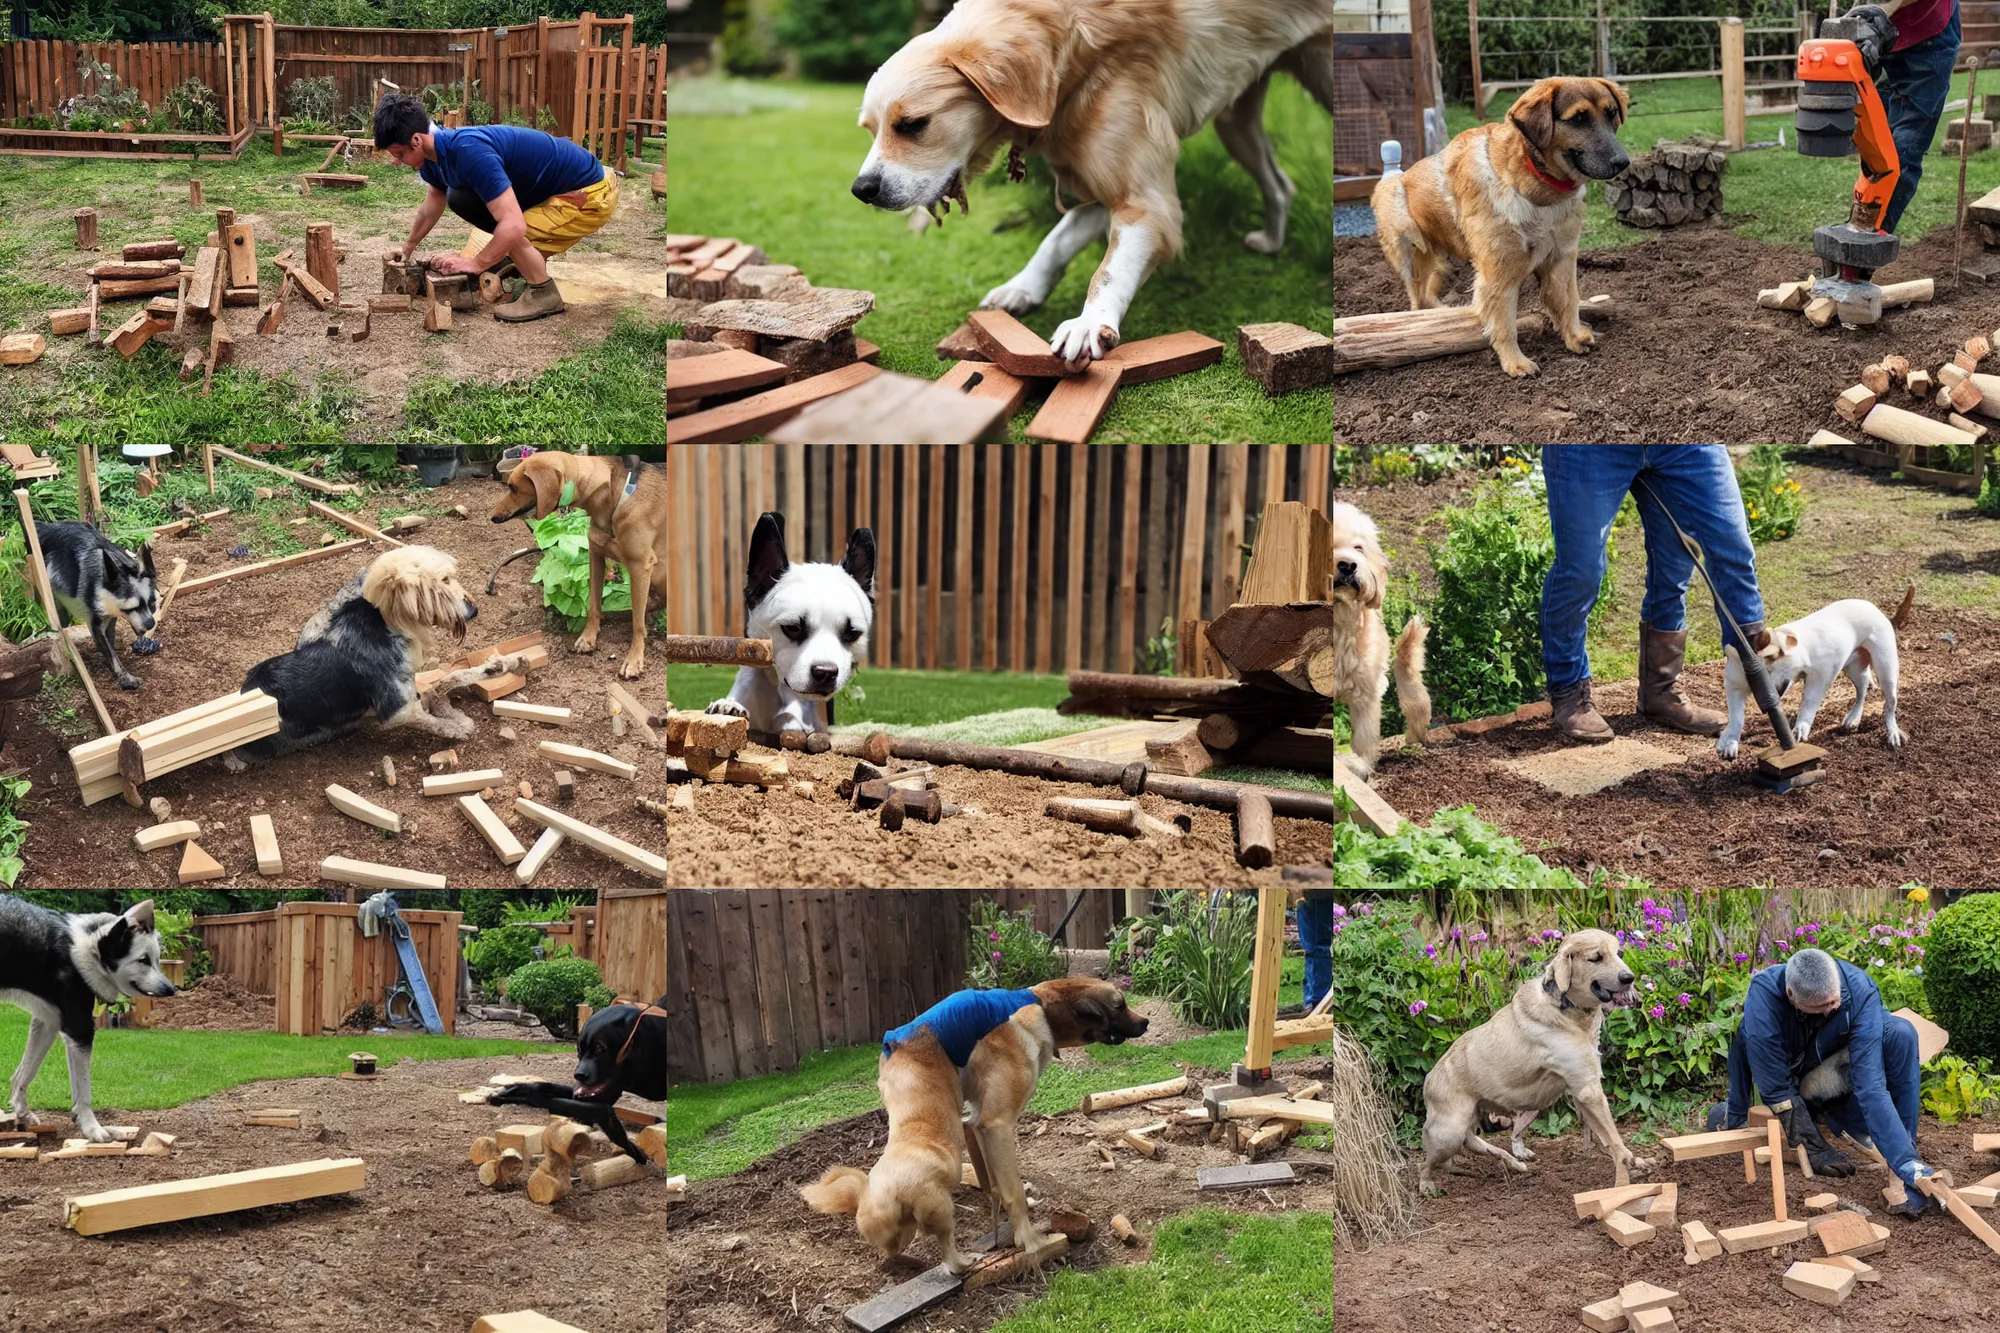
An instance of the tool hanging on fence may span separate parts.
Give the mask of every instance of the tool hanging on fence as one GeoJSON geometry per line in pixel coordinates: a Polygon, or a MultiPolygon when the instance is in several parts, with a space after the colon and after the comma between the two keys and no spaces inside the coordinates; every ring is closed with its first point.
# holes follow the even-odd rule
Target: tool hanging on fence
{"type": "Polygon", "coordinates": [[[358,925],[363,936],[369,938],[385,931],[395,940],[401,974],[396,985],[386,988],[383,1016],[385,1025],[420,1027],[429,1034],[442,1036],[444,1028],[414,944],[409,926],[402,920],[395,898],[386,890],[375,895],[359,906],[358,925]]]}

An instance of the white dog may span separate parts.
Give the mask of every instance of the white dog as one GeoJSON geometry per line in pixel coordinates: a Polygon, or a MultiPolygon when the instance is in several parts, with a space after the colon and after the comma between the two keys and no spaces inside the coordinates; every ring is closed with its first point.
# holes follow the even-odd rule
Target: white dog
{"type": "Polygon", "coordinates": [[[1431,701],[1422,680],[1427,625],[1412,615],[1398,636],[1393,653],[1381,613],[1389,574],[1374,521],[1353,505],[1339,501],[1333,506],[1332,571],[1327,592],[1336,616],[1334,698],[1347,706],[1352,734],[1350,768],[1365,779],[1372,774],[1380,750],[1382,701],[1393,666],[1400,705],[1406,721],[1405,737],[1413,746],[1422,744],[1430,727],[1431,701]]]}
{"type": "MultiPolygon", "coordinates": [[[[1844,673],[1854,684],[1855,699],[1839,730],[1854,732],[1861,722],[1871,670],[1883,692],[1885,741],[1890,748],[1899,748],[1904,740],[1896,720],[1898,665],[1897,631],[1908,617],[1915,591],[1912,584],[1893,618],[1865,599],[1844,599],[1772,631],[1759,655],[1775,692],[1781,697],[1794,681],[1803,677],[1804,687],[1793,734],[1800,743],[1808,739],[1818,711],[1835,677],[1844,673]]],[[[1735,645],[1725,645],[1728,724],[1715,744],[1724,759],[1737,756],[1750,691],[1735,645]]]]}
{"type": "Polygon", "coordinates": [[[751,540],[745,589],[747,636],[772,641],[773,666],[741,668],[727,696],[710,704],[707,711],[748,717],[752,729],[774,733],[787,730],[822,731],[827,727],[821,704],[837,695],[851,677],[856,654],[872,626],[876,549],[871,529],[855,529],[840,564],[790,563],[785,551],[783,515],[771,511],[760,516],[751,540]]]}
{"type": "Polygon", "coordinates": [[[1265,225],[1243,237],[1249,249],[1271,255],[1281,248],[1295,187],[1278,166],[1262,127],[1262,108],[1270,71],[1283,68],[1331,113],[1334,105],[1331,0],[961,0],[937,27],[912,39],[872,74],[858,121],[874,138],[851,191],[866,204],[896,210],[965,204],[965,182],[983,174],[1002,145],[1042,155],[1054,168],[1059,186],[1081,200],[1052,230],[1020,273],[985,296],[980,306],[1022,314],[1045,303],[1072,258],[1108,230],[1108,244],[1080,314],[1057,327],[1051,345],[1068,362],[1102,358],[1119,343],[1121,319],[1151,270],[1180,252],[1182,211],[1174,174],[1180,144],[1213,119],[1222,144],[1261,186],[1265,225]]]}

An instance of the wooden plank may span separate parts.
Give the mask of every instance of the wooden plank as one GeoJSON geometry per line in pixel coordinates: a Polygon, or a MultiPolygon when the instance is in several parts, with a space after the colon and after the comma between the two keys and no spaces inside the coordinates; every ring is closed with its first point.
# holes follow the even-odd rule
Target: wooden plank
{"type": "Polygon", "coordinates": [[[737,348],[728,348],[721,352],[711,355],[678,359],[669,363],[667,392],[670,401],[685,401],[783,380],[791,369],[786,365],[737,348]]]}
{"type": "Polygon", "coordinates": [[[1295,1183],[1299,1178],[1290,1163],[1281,1161],[1212,1167],[1197,1168],[1197,1187],[1201,1190],[1234,1190],[1258,1188],[1295,1183]]]}
{"type": "Polygon", "coordinates": [[[1240,577],[1243,560],[1241,552],[1244,537],[1250,445],[1245,444],[1223,445],[1218,481],[1223,495],[1223,514],[1211,560],[1214,564],[1217,587],[1216,605],[1225,608],[1232,606],[1240,599],[1240,577]]]}
{"type": "Polygon", "coordinates": [[[1086,461],[1086,483],[1090,501],[1090,515],[1088,520],[1089,546],[1087,562],[1088,597],[1091,640],[1086,653],[1087,662],[1101,670],[1109,670],[1111,624],[1111,600],[1116,585],[1109,563],[1112,526],[1111,495],[1112,465],[1118,454],[1108,449],[1102,453],[1086,451],[1086,460],[1095,460],[1094,468],[1086,461]]]}
{"type": "Polygon", "coordinates": [[[507,700],[493,702],[492,709],[495,716],[516,720],[531,721],[547,725],[560,726],[568,725],[572,719],[572,710],[566,707],[536,705],[507,700]]]}
{"type": "Polygon", "coordinates": [[[770,1067],[776,1072],[796,1068],[801,1051],[794,1032],[785,943],[785,931],[778,894],[775,890],[752,890],[742,895],[748,900],[751,947],[745,961],[754,965],[759,1010],[763,1018],[762,1033],[770,1067]]]}
{"type": "Polygon", "coordinates": [[[263,876],[276,876],[283,874],[283,859],[276,836],[272,815],[264,814],[251,815],[250,824],[259,874],[263,876]]]}
{"type": "Polygon", "coordinates": [[[427,797],[459,794],[465,792],[476,792],[485,787],[502,785],[505,781],[505,771],[495,768],[426,776],[421,781],[422,794],[427,797]]]}
{"type": "Polygon", "coordinates": [[[877,366],[859,362],[792,383],[729,404],[669,419],[666,432],[669,443],[734,442],[758,435],[790,418],[810,403],[844,391],[882,373],[877,366]]]}
{"type": "Polygon", "coordinates": [[[537,747],[539,752],[563,764],[609,774],[629,780],[636,778],[637,769],[634,765],[609,755],[582,747],[543,740],[537,747]]]}
{"type": "Polygon", "coordinates": [[[307,507],[309,512],[334,523],[357,535],[373,541],[380,541],[390,546],[400,547],[406,544],[398,538],[378,530],[356,518],[317,501],[309,501],[307,507]]]}
{"type": "Polygon", "coordinates": [[[1714,1156],[1738,1153],[1764,1145],[1767,1141],[1766,1131],[1759,1126],[1739,1129],[1661,1138],[1660,1145],[1666,1149],[1671,1159],[1678,1162],[1714,1156]]]}
{"type": "Polygon", "coordinates": [[[982,350],[997,364],[1015,376],[1059,378],[1083,372],[1092,363],[1086,362],[1070,365],[1055,354],[1049,344],[1008,313],[1000,310],[977,310],[968,315],[967,321],[982,350]]]}
{"type": "Polygon", "coordinates": [[[1019,410],[1027,395],[1028,381],[988,362],[967,360],[956,362],[934,383],[979,398],[993,399],[1004,403],[1003,418],[1010,419],[1019,410]],[[978,383],[971,383],[976,375],[978,383]]]}
{"type": "Polygon", "coordinates": [[[861,1333],[880,1333],[961,1291],[965,1281],[942,1263],[924,1273],[845,1311],[843,1317],[848,1325],[861,1333]]]}
{"type": "Polygon", "coordinates": [[[1792,1221],[1771,1221],[1720,1230],[1717,1235],[1727,1253],[1736,1254],[1762,1249],[1769,1249],[1806,1239],[1809,1234],[1809,1226],[1804,1220],[1792,1221]]]}
{"type": "Polygon", "coordinates": [[[664,880],[667,872],[665,858],[629,843],[593,826],[527,799],[517,799],[514,804],[515,812],[578,843],[619,862],[641,874],[664,880]]]}
{"type": "Polygon", "coordinates": [[[1124,452],[1125,482],[1120,550],[1120,567],[1118,585],[1118,618],[1112,670],[1129,674],[1133,665],[1137,627],[1137,582],[1139,563],[1139,523],[1142,498],[1143,458],[1144,445],[1127,445],[1124,452]]]}
{"type": "Polygon", "coordinates": [[[1037,494],[1038,505],[1036,591],[1037,623],[1034,628],[1036,673],[1046,673],[1051,669],[1054,619],[1054,535],[1056,511],[1056,451],[1054,445],[1044,443],[1038,447],[1037,494]]]}
{"type": "Polygon", "coordinates": [[[527,855],[515,866],[515,876],[518,886],[528,887],[542,867],[565,840],[564,835],[556,829],[546,829],[530,849],[527,855]]]}
{"type": "Polygon", "coordinates": [[[1187,331],[1121,344],[1106,355],[1099,364],[1118,367],[1120,373],[1120,387],[1151,382],[1219,363],[1223,358],[1224,344],[1197,332],[1187,331]]]}
{"type": "Polygon", "coordinates": [[[511,831],[477,793],[459,796],[458,805],[482,837],[506,865],[515,865],[526,856],[526,850],[511,831]]]}
{"type": "Polygon", "coordinates": [[[370,825],[395,833],[401,831],[400,814],[369,802],[341,784],[329,784],[324,790],[331,803],[341,812],[370,825]]]}
{"type": "Polygon", "coordinates": [[[1018,674],[1026,670],[1026,618],[1029,539],[1029,464],[1033,445],[1018,449],[1009,449],[1006,454],[1012,461],[1012,521],[1009,538],[1011,553],[1009,588],[1009,670],[1018,674]]]}
{"type": "Polygon", "coordinates": [[[356,1191],[366,1187],[365,1162],[357,1158],[320,1160],[147,1185],[68,1198],[65,1203],[65,1226],[83,1235],[95,1235],[356,1191]]]}
{"type": "Polygon", "coordinates": [[[1183,515],[1178,599],[1176,625],[1203,619],[1202,578],[1208,503],[1208,471],[1211,445],[1193,444],[1186,447],[1188,478],[1183,515]]]}
{"type": "Polygon", "coordinates": [[[282,476],[293,483],[324,494],[341,495],[348,494],[361,489],[358,485],[331,483],[252,458],[218,444],[212,446],[213,452],[241,465],[282,476]]]}
{"type": "Polygon", "coordinates": [[[750,1076],[773,1072],[763,1038],[764,1016],[759,1007],[752,947],[748,897],[742,891],[716,895],[715,917],[717,945],[727,963],[721,975],[729,1018],[729,1035],[739,1076],[750,1076]]]}
{"type": "MultiPolygon", "coordinates": [[[[1065,596],[1064,670],[1076,670],[1082,667],[1085,557],[1088,542],[1087,523],[1088,451],[1084,444],[1072,443],[1066,447],[1070,476],[1068,503],[1068,539],[1065,545],[1066,583],[1065,596]]],[[[1059,393],[1065,386],[1087,377],[1079,377],[1056,386],[1059,393]]]]}
{"type": "Polygon", "coordinates": [[[923,640],[923,664],[925,670],[935,670],[939,659],[939,642],[943,629],[942,599],[943,561],[945,446],[934,444],[928,450],[929,465],[926,534],[926,591],[927,631],[923,640]]]}
{"type": "Polygon", "coordinates": [[[356,539],[235,568],[185,581],[181,587],[181,591],[193,591],[208,586],[281,568],[312,562],[368,545],[367,539],[356,539]]]}
{"type": "Polygon", "coordinates": [[[1107,411],[1119,388],[1121,371],[1100,361],[1056,384],[1026,430],[1030,439],[1080,445],[1086,444],[1107,411]]]}

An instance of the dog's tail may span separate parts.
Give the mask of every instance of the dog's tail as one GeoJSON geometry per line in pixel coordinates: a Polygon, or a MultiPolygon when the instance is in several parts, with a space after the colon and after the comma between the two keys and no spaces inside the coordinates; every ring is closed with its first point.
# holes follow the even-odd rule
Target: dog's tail
{"type": "Polygon", "coordinates": [[[827,1169],[818,1182],[801,1188],[799,1194],[814,1211],[825,1214],[856,1215],[868,1181],[867,1173],[853,1167],[836,1165],[827,1169]]]}
{"type": "Polygon", "coordinates": [[[1405,739],[1408,744],[1420,746],[1424,744],[1431,726],[1432,702],[1422,678],[1425,662],[1425,647],[1429,627],[1418,617],[1412,616],[1405,624],[1394,645],[1392,668],[1400,708],[1405,719],[1405,739]]]}
{"type": "Polygon", "coordinates": [[[1891,626],[1900,636],[1914,606],[1915,586],[1913,581],[1907,587],[1899,607],[1890,618],[1891,626]]]}

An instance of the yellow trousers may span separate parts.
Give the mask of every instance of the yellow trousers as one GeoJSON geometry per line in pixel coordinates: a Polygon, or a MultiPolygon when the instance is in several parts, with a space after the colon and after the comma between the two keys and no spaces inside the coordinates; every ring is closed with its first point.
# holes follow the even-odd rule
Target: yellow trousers
{"type": "Polygon", "coordinates": [[[527,239],[545,256],[564,253],[582,239],[602,228],[613,217],[619,196],[619,182],[615,174],[607,167],[599,181],[583,190],[581,203],[572,202],[560,196],[553,197],[524,212],[527,239]]]}

